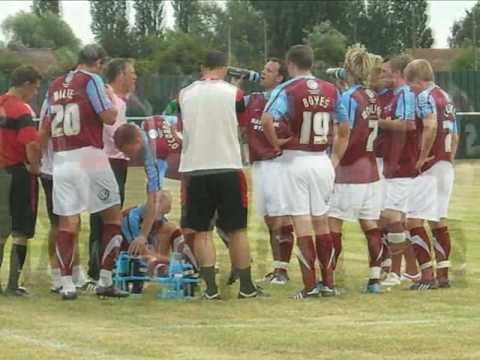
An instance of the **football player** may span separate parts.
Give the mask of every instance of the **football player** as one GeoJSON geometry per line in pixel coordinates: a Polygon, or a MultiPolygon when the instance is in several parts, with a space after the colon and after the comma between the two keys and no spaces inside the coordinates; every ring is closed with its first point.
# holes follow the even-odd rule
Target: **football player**
{"type": "Polygon", "coordinates": [[[315,264],[317,256],[320,262],[323,283],[322,292],[323,297],[335,295],[333,271],[334,261],[334,250],[327,219],[328,199],[333,189],[335,175],[334,170],[347,148],[349,129],[348,117],[340,99],[340,94],[334,85],[314,77],[311,72],[314,60],[313,51],[308,45],[295,45],[288,50],[287,59],[288,72],[292,79],[278,86],[272,93],[262,116],[262,123],[265,135],[273,147],[278,152],[283,144],[284,173],[279,184],[285,196],[279,215],[292,216],[299,252],[298,256],[304,285],[303,289],[294,296],[295,299],[318,296],[315,264]],[[288,141],[277,138],[274,123],[283,119],[287,120],[293,137],[288,141]],[[333,146],[332,161],[327,154],[329,128],[334,118],[339,124],[333,146]]]}
{"type": "Polygon", "coordinates": [[[81,212],[86,211],[93,213],[100,212],[103,220],[102,235],[102,252],[100,276],[96,292],[98,296],[117,297],[124,297],[129,295],[113,287],[112,272],[121,242],[121,231],[120,227],[121,217],[119,188],[107,157],[103,150],[103,124],[114,124],[118,112],[113,106],[100,76],[107,58],[105,50],[97,45],[87,45],[80,51],[78,65],[76,69],[52,81],[48,90],[48,113],[51,120],[50,133],[52,140],[54,154],[53,163],[53,212],[59,216],[59,222],[56,243],[56,251],[62,274],[62,299],[77,299],[77,293],[72,277],[75,247],[81,212]]]}
{"type": "Polygon", "coordinates": [[[344,66],[350,86],[342,95],[342,102],[348,113],[351,130],[347,149],[335,170],[336,175],[334,191],[330,201],[329,220],[329,226],[335,246],[335,263],[340,253],[342,234],[342,226],[344,221],[358,220],[367,240],[369,256],[369,278],[366,290],[370,293],[381,293],[381,288],[379,282],[381,273],[382,251],[381,231],[378,226],[381,208],[381,199],[380,182],[374,149],[374,145],[378,129],[377,106],[377,95],[371,90],[366,88],[368,76],[374,65],[373,55],[368,53],[363,47],[352,47],[346,53],[344,66]]]}
{"type": "Polygon", "coordinates": [[[406,264],[406,276],[415,277],[418,271],[416,265],[415,257],[406,233],[405,218],[408,207],[408,199],[413,187],[413,180],[417,173],[416,166],[418,155],[418,139],[415,120],[415,95],[407,85],[403,76],[403,71],[412,58],[407,55],[400,55],[391,59],[385,66],[385,71],[391,72],[393,80],[395,97],[391,109],[392,118],[385,112],[386,118],[379,119],[379,126],[384,130],[383,135],[388,146],[384,147],[383,160],[383,171],[385,179],[385,197],[383,206],[382,217],[386,225],[387,237],[392,254],[392,268],[382,285],[390,286],[399,285],[402,255],[405,254],[406,264]]]}
{"type": "Polygon", "coordinates": [[[405,77],[410,87],[417,94],[417,116],[421,122],[422,127],[421,150],[416,166],[420,173],[415,180],[414,191],[409,201],[408,225],[414,250],[421,269],[421,281],[411,286],[412,289],[425,290],[435,288],[437,284],[434,279],[430,241],[424,225],[425,220],[429,221],[434,238],[434,245],[438,286],[444,288],[449,287],[448,272],[450,250],[451,246],[447,220],[449,202],[453,187],[454,177],[453,162],[458,144],[458,134],[454,107],[448,94],[434,83],[434,74],[429,61],[419,59],[411,62],[405,69],[405,77]]]}
{"type": "MultiPolygon", "coordinates": [[[[263,217],[268,228],[273,259],[273,271],[265,275],[265,280],[273,284],[285,284],[288,280],[288,267],[294,242],[293,227],[288,217],[278,216],[282,206],[282,189],[278,186],[278,182],[282,175],[282,161],[279,157],[282,153],[275,150],[264,135],[261,120],[262,113],[273,89],[287,79],[288,75],[286,63],[282,59],[272,58],[265,65],[261,75],[260,84],[264,87],[265,92],[255,92],[245,96],[246,111],[239,115],[240,125],[246,128],[250,161],[252,165],[252,178],[255,191],[256,213],[263,217]]],[[[279,137],[288,137],[288,126],[285,121],[276,125],[283,125],[277,131],[279,137]]]]}

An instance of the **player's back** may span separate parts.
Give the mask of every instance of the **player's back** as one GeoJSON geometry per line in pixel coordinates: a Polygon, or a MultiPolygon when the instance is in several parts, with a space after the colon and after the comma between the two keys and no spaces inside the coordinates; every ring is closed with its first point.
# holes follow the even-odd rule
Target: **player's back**
{"type": "Polygon", "coordinates": [[[335,86],[329,82],[318,79],[312,76],[293,78],[282,86],[288,100],[288,111],[287,118],[293,139],[289,143],[285,145],[285,149],[306,151],[313,152],[321,152],[326,150],[328,145],[328,135],[334,119],[337,100],[337,90],[335,86]]]}
{"type": "MultiPolygon", "coordinates": [[[[386,140],[388,145],[384,150],[384,175],[388,178],[392,178],[415,177],[418,173],[416,166],[420,148],[419,143],[419,138],[418,129],[412,129],[407,131],[399,131],[391,130],[385,131],[386,140]]],[[[415,105],[415,96],[407,85],[405,85],[395,91],[395,98],[392,104],[392,111],[397,119],[399,113],[407,113],[406,104],[413,102],[415,105]]],[[[402,121],[416,121],[418,127],[418,121],[415,120],[415,113],[413,109],[413,115],[411,120],[402,115],[402,121]]]]}
{"type": "MultiPolygon", "coordinates": [[[[68,73],[54,80],[50,85],[48,91],[49,112],[51,117],[51,135],[53,144],[53,148],[55,152],[72,150],[90,146],[98,148],[103,148],[103,125],[89,98],[87,87],[92,87],[91,91],[101,92],[97,87],[104,83],[101,81],[90,81],[99,76],[79,69],[68,73]]],[[[107,111],[107,104],[100,104],[97,106],[104,107],[107,111]]],[[[102,101],[100,95],[98,98],[100,102],[102,101]]]]}
{"type": "Polygon", "coordinates": [[[422,171],[427,170],[439,161],[451,161],[452,143],[452,137],[456,125],[455,112],[454,106],[450,99],[449,95],[442,89],[435,85],[425,90],[418,95],[418,106],[421,116],[422,107],[430,105],[436,107],[432,110],[436,112],[437,128],[435,140],[429,155],[434,158],[429,161],[423,166],[422,171]]]}
{"type": "MultiPolygon", "coordinates": [[[[393,90],[388,89],[384,89],[377,93],[377,104],[380,110],[380,118],[385,119],[393,119],[394,115],[392,106],[395,98],[393,90]]],[[[377,137],[374,144],[376,156],[383,159],[385,149],[388,145],[388,140],[383,129],[379,128],[377,137]]]]}
{"type": "Polygon", "coordinates": [[[142,124],[142,128],[147,135],[156,156],[156,159],[166,160],[169,154],[174,153],[179,153],[181,150],[182,142],[180,137],[176,131],[177,119],[175,116],[165,116],[154,116],[146,119],[142,124]]]}
{"type": "Polygon", "coordinates": [[[351,128],[351,130],[347,149],[336,170],[336,183],[344,183],[353,184],[374,182],[379,180],[378,172],[374,150],[374,142],[377,135],[378,127],[377,104],[377,97],[374,92],[359,85],[355,85],[344,93],[342,97],[342,101],[345,108],[348,109],[351,128]]]}

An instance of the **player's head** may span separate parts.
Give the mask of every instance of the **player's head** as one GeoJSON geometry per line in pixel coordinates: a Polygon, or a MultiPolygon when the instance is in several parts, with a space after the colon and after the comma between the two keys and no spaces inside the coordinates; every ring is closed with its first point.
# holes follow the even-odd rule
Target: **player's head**
{"type": "Polygon", "coordinates": [[[115,58],[108,63],[105,71],[105,75],[107,82],[115,88],[118,88],[121,92],[126,94],[134,92],[136,84],[137,76],[135,71],[135,67],[133,59],[119,58],[115,58]]]}
{"type": "Polygon", "coordinates": [[[375,64],[375,59],[373,55],[368,53],[365,47],[359,45],[355,45],[349,48],[345,56],[344,67],[347,73],[347,78],[350,85],[354,85],[354,84],[366,86],[368,78],[375,64]]]}
{"type": "Polygon", "coordinates": [[[313,50],[310,46],[306,45],[293,45],[287,53],[286,59],[288,70],[289,75],[293,77],[306,72],[310,72],[313,65],[314,59],[314,55],[313,50]]]}
{"type": "Polygon", "coordinates": [[[382,75],[381,73],[383,89],[384,88],[388,89],[392,89],[394,88],[394,84],[392,71],[391,66],[389,60],[386,60],[382,65],[382,75]]]}
{"type": "Polygon", "coordinates": [[[78,66],[84,68],[89,71],[95,73],[99,74],[103,73],[106,64],[108,60],[108,57],[106,52],[102,46],[95,44],[89,44],[80,50],[78,57],[78,66]]]}
{"type": "Polygon", "coordinates": [[[170,213],[171,209],[172,201],[172,197],[170,192],[166,190],[162,190],[159,194],[158,205],[159,206],[158,210],[160,214],[165,215],[169,213],[170,213]]]}
{"type": "Polygon", "coordinates": [[[12,73],[10,79],[11,85],[15,90],[18,95],[26,102],[30,101],[37,92],[40,86],[40,81],[42,78],[41,74],[34,67],[22,65],[16,68],[12,73]]]}
{"type": "Polygon", "coordinates": [[[208,51],[201,66],[202,70],[203,77],[213,77],[219,79],[224,79],[227,74],[227,58],[226,54],[220,51],[214,50],[210,50],[212,51],[208,51]]]}
{"type": "Polygon", "coordinates": [[[278,58],[270,58],[266,64],[265,64],[261,74],[261,80],[260,82],[263,87],[268,90],[275,88],[278,85],[287,80],[288,76],[288,70],[285,61],[278,58]]]}
{"type": "Polygon", "coordinates": [[[367,87],[377,92],[383,89],[391,88],[391,81],[387,84],[386,80],[384,76],[384,65],[387,61],[380,56],[375,54],[369,54],[372,58],[374,63],[367,80],[367,87]]]}
{"type": "Polygon", "coordinates": [[[114,134],[114,138],[115,146],[126,155],[131,158],[134,158],[140,151],[144,145],[143,139],[140,128],[138,126],[131,124],[123,124],[116,130],[114,134]]]}
{"type": "Polygon", "coordinates": [[[414,60],[408,64],[404,71],[404,76],[408,84],[414,93],[418,93],[430,86],[434,79],[434,73],[431,64],[427,60],[423,59],[414,60]]]}
{"type": "Polygon", "coordinates": [[[392,74],[392,79],[395,87],[401,86],[406,82],[403,75],[404,71],[407,66],[413,59],[410,55],[406,54],[402,54],[394,57],[389,61],[390,66],[392,74]]]}

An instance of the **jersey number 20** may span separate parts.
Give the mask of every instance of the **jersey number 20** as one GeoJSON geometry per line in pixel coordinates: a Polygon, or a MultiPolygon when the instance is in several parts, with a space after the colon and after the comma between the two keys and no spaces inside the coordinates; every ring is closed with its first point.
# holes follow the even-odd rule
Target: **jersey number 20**
{"type": "Polygon", "coordinates": [[[53,120],[51,124],[51,137],[74,136],[80,134],[80,113],[78,104],[74,103],[70,103],[64,106],[62,105],[55,105],[51,106],[51,111],[54,116],[53,120]]]}

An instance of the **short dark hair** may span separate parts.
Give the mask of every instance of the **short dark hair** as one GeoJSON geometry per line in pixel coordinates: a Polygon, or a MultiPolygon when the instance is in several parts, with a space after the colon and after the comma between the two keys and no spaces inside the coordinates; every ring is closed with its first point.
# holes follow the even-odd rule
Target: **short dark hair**
{"type": "Polygon", "coordinates": [[[122,125],[115,131],[114,136],[114,140],[115,146],[119,149],[125,145],[133,144],[139,135],[139,128],[135,125],[127,123],[122,125]]]}
{"type": "Polygon", "coordinates": [[[29,83],[35,83],[41,80],[42,78],[41,74],[36,68],[32,66],[23,65],[16,68],[12,73],[10,79],[12,87],[18,87],[23,85],[28,82],[29,83]]]}
{"type": "Polygon", "coordinates": [[[211,50],[207,52],[203,65],[206,68],[210,69],[214,69],[224,67],[228,66],[227,65],[227,58],[226,54],[220,51],[216,50],[211,50]]]}
{"type": "Polygon", "coordinates": [[[413,57],[411,55],[407,54],[400,54],[390,59],[390,61],[389,61],[392,71],[396,71],[402,73],[402,75],[404,71],[408,64],[412,61],[413,61],[413,57]]]}
{"type": "Polygon", "coordinates": [[[78,64],[82,64],[90,66],[93,65],[96,61],[101,60],[106,61],[108,58],[107,53],[103,47],[97,44],[88,44],[84,48],[80,50],[78,57],[78,64]]]}
{"type": "Polygon", "coordinates": [[[310,46],[306,45],[293,45],[289,50],[286,57],[288,62],[291,62],[296,65],[299,69],[304,70],[309,70],[312,68],[314,60],[314,55],[313,50],[310,46]]]}
{"type": "Polygon", "coordinates": [[[279,73],[283,78],[282,82],[284,82],[288,79],[289,75],[288,72],[288,68],[285,61],[282,59],[274,57],[268,59],[269,62],[274,62],[279,64],[279,73]]]}
{"type": "Polygon", "coordinates": [[[116,79],[118,75],[126,70],[127,63],[133,65],[133,61],[132,59],[122,58],[116,58],[111,60],[108,64],[104,74],[106,78],[108,83],[112,83],[116,79]]]}

